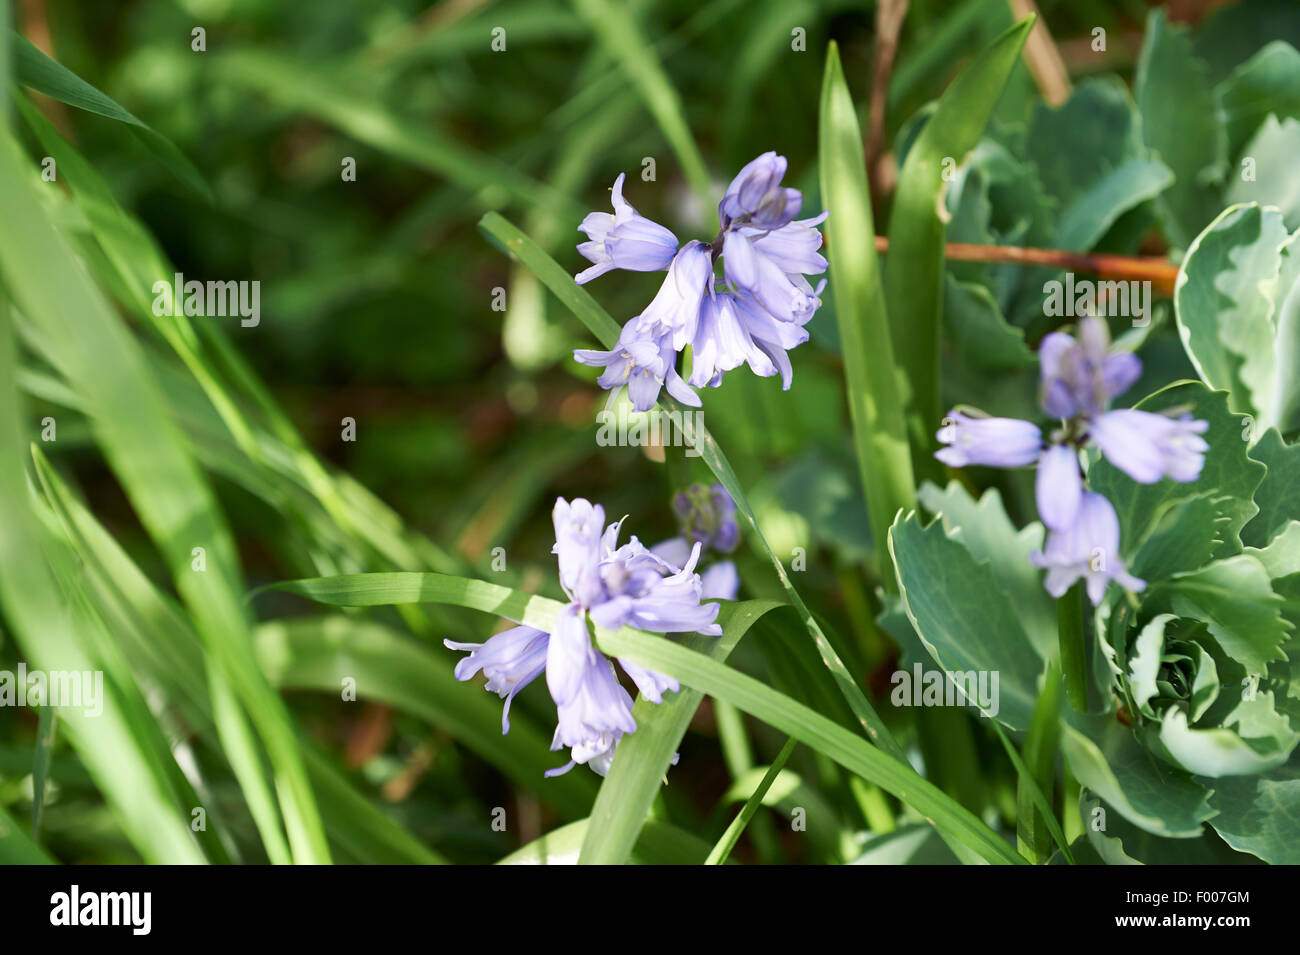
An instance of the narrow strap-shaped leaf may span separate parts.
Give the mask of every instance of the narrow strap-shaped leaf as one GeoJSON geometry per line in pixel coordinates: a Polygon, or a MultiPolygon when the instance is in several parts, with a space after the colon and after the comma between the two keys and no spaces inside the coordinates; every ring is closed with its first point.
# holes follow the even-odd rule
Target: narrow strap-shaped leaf
{"type": "Polygon", "coordinates": [[[617,632],[597,631],[597,645],[606,653],[630,659],[732,704],[828,756],[847,769],[886,790],[924,816],[942,831],[990,862],[1020,864],[1025,861],[1010,845],[970,812],[902,762],[893,759],[850,731],[756,680],[669,640],[626,629],[617,632]]]}
{"type": "Polygon", "coordinates": [[[9,135],[0,141],[0,217],[15,227],[0,231],[0,271],[18,306],[49,343],[57,369],[83,391],[97,437],[114,472],[147,530],[158,546],[215,664],[226,674],[262,738],[274,769],[287,834],[297,862],[328,861],[328,848],[288,711],[256,665],[248,622],[238,598],[240,583],[234,542],[209,487],[168,414],[162,391],[148,370],[141,349],[83,269],[32,193],[19,149],[9,135]],[[195,547],[203,547],[204,569],[194,566],[195,547]]]}
{"type": "Polygon", "coordinates": [[[859,472],[877,556],[877,573],[887,590],[896,590],[888,547],[888,529],[898,511],[913,506],[916,492],[902,401],[898,388],[895,358],[875,242],[861,131],[841,67],[837,45],[829,44],[821,97],[819,128],[819,158],[822,195],[830,214],[825,226],[828,242],[830,278],[845,367],[846,389],[859,472]]]}
{"type": "Polygon", "coordinates": [[[724,864],[742,833],[761,805],[766,795],[798,743],[792,736],[784,745],[754,790],[743,805],[741,810],[729,825],[711,851],[705,865],[719,865],[724,864]]]}
{"type": "Polygon", "coordinates": [[[930,456],[931,434],[940,425],[939,332],[943,298],[945,225],[939,214],[949,173],[977,144],[1035,19],[1031,15],[1001,34],[958,75],[939,100],[938,107],[909,149],[899,176],[890,219],[888,254],[885,269],[885,293],[893,342],[908,396],[908,430],[912,443],[914,468],[918,476],[938,476],[938,466],[930,456]]]}
{"type": "MultiPolygon", "coordinates": [[[[1000,837],[957,802],[919,775],[905,760],[894,759],[859,736],[783,694],[695,650],[645,632],[627,628],[616,632],[596,630],[596,644],[609,656],[628,659],[678,680],[682,684],[731,704],[794,737],[895,796],[931,821],[940,831],[988,861],[1020,864],[1026,861],[1000,837]]],[[[424,601],[449,603],[505,616],[519,623],[549,632],[564,605],[556,600],[525,594],[496,584],[437,574],[379,573],[284,581],[265,588],[293,592],[336,606],[377,606],[424,601]]]]}
{"type": "MultiPolygon", "coordinates": [[[[621,864],[629,854],[689,723],[704,696],[701,692],[683,689],[659,705],[642,698],[638,699],[633,715],[638,727],[635,733],[621,740],[611,767],[592,808],[579,862],[583,864],[621,864]]],[[[723,632],[719,638],[691,637],[689,645],[715,660],[724,661],[752,625],[764,614],[782,605],[774,601],[749,601],[744,603],[724,605],[718,620],[723,632]]]]}
{"type": "Polygon", "coordinates": [[[199,172],[176,145],[109,97],[45,54],[16,31],[9,34],[13,58],[14,80],[68,105],[126,124],[137,137],[162,163],[179,180],[208,200],[212,198],[209,188],[199,172]]]}
{"type": "Polygon", "coordinates": [[[49,865],[55,862],[1,806],[0,809],[0,865],[49,865]]]}

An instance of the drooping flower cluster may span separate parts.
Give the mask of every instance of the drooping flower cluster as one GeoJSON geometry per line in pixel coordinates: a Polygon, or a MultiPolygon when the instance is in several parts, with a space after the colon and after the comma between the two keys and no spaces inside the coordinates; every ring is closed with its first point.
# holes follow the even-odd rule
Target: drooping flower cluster
{"type": "Polygon", "coordinates": [[[576,349],[573,357],[580,363],[605,369],[597,381],[603,389],[616,389],[626,384],[636,411],[652,408],[664,386],[675,399],[697,408],[701,401],[692,388],[719,385],[725,372],[746,364],[759,376],[781,375],[784,389],[789,389],[792,373],[787,351],[808,340],[807,324],[819,306],[825,279],[813,287],[805,276],[823,274],[828,264],[819,251],[823,238],[816,228],[829,213],[797,221],[802,202],[800,191],[781,186],[787,159],[769,151],[747,164],[733,180],[718,207],[721,229],[711,244],[692,239],[679,247],[674,233],[639,214],[623,197],[624,174],[620,174],[612,188],[613,214],[594,212],[586,216],[579,227],[589,238],[577,248],[593,265],[575,276],[580,285],[613,269],[668,272],[661,288],[649,305],[626,323],[612,351],[576,349]],[[692,371],[684,381],[676,369],[677,354],[692,347],[692,371]],[[719,288],[714,263],[721,257],[724,280],[719,288]]]}
{"type": "MultiPolygon", "coordinates": [[[[720,483],[710,485],[694,484],[674,496],[673,506],[683,533],[651,547],[652,552],[671,565],[681,566],[688,560],[694,546],[724,554],[732,553],[739,544],[740,533],[736,518],[736,507],[730,495],[720,483]]],[[[735,564],[728,559],[712,563],[702,574],[703,598],[735,600],[741,583],[735,564]]]]}
{"type": "Polygon", "coordinates": [[[1110,401],[1131,386],[1141,374],[1141,362],[1133,353],[1110,350],[1109,332],[1103,320],[1088,316],[1078,322],[1077,338],[1059,331],[1046,335],[1040,346],[1040,402],[1046,413],[1062,421],[1045,439],[1038,426],[1026,421],[951,410],[936,437],[944,446],[935,456],[952,467],[971,465],[1018,467],[1037,463],[1036,504],[1048,534],[1043,550],[1030,555],[1036,566],[1046,569],[1045,588],[1057,598],[1083,577],[1091,602],[1098,603],[1111,579],[1132,592],[1144,590],[1145,582],[1129,574],[1119,554],[1119,522],[1113,507],[1105,497],[1086,488],[1079,455],[1085,446],[1097,447],[1110,463],[1139,483],[1152,484],[1166,477],[1182,482],[1196,481],[1203,466],[1208,423],[1177,411],[1155,413],[1132,409],[1108,410],[1110,401]]]}
{"type": "MultiPolygon", "coordinates": [[[[514,695],[545,671],[548,688],[557,707],[558,721],[551,749],[570,749],[571,762],[546,774],[555,776],[583,762],[602,775],[606,774],[619,738],[636,730],[631,697],[619,682],[611,662],[592,645],[587,619],[608,630],[628,626],[660,633],[694,632],[715,637],[722,632],[715,622],[720,605],[700,603],[704,595],[701,578],[694,571],[702,546],[697,541],[680,563],[672,563],[647,549],[635,536],[619,547],[620,520],[606,527],[604,509],[581,498],[570,502],[559,498],[553,512],[560,582],[571,602],[563,609],[551,633],[520,625],[495,635],[482,644],[443,641],[448,648],[470,652],[454,669],[457,680],[469,680],[482,669],[488,689],[503,697],[503,734],[509,731],[508,711],[514,695]]],[[[677,681],[619,657],[619,664],[647,699],[660,704],[664,692],[679,689],[677,681]]]]}

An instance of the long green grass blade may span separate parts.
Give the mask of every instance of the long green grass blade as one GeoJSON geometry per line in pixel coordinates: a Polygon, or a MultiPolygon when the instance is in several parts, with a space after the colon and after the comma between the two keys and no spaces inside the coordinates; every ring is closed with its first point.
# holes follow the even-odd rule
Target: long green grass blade
{"type": "Polygon", "coordinates": [[[137,346],[53,227],[30,190],[27,172],[12,139],[7,138],[0,146],[0,215],[16,227],[0,232],[0,270],[18,307],[42,332],[65,379],[77,382],[92,409],[95,433],[130,500],[159,548],[216,664],[230,680],[264,741],[276,774],[276,788],[296,861],[326,862],[329,852],[287,710],[256,667],[247,620],[236,595],[240,589],[233,542],[206,484],[185,448],[137,346]],[[196,546],[203,548],[204,570],[193,564],[196,546]]]}
{"type": "Polygon", "coordinates": [[[502,194],[530,206],[538,206],[575,220],[585,213],[575,201],[534,180],[502,160],[466,147],[449,135],[435,129],[422,128],[396,114],[378,100],[358,90],[362,79],[356,72],[339,75],[339,70],[328,71],[317,64],[297,63],[281,54],[245,47],[221,55],[219,62],[225,80],[259,91],[283,108],[305,112],[334,126],[355,139],[446,178],[468,192],[481,197],[481,207],[499,202],[502,194]]]}
{"type": "MultiPolygon", "coordinates": [[[[651,634],[626,628],[615,633],[597,630],[596,644],[608,655],[628,658],[678,679],[681,683],[728,702],[796,738],[907,803],[943,831],[991,862],[1024,863],[1023,858],[972,814],[916,773],[906,762],[892,758],[862,738],[786,696],[698,652],[651,634]]],[[[281,582],[268,588],[296,593],[333,606],[378,606],[417,602],[449,603],[495,614],[549,632],[563,607],[560,602],[486,582],[436,574],[393,573],[352,575],[281,582]]]]}
{"type": "MultiPolygon", "coordinates": [[[[634,864],[659,865],[695,865],[703,861],[709,849],[708,844],[698,837],[675,826],[658,820],[647,820],[628,862],[634,864]]],[[[571,865],[576,862],[587,832],[588,820],[583,819],[551,831],[498,861],[497,865],[571,865]]]]}
{"type": "Polygon", "coordinates": [[[196,725],[214,719],[224,751],[240,784],[270,861],[276,865],[291,861],[290,851],[281,829],[271,786],[264,773],[262,753],[227,681],[217,671],[206,668],[201,657],[201,646],[184,614],[168,602],[71,491],[38,447],[32,453],[38,483],[82,569],[87,588],[93,593],[95,606],[106,616],[125,654],[145,659],[159,686],[168,686],[185,708],[186,718],[196,725]],[[204,707],[205,693],[211,700],[211,713],[204,707]]]}
{"type": "Polygon", "coordinates": [[[1018,772],[1017,805],[1018,846],[1030,861],[1038,863],[1045,861],[1050,853],[1049,834],[1054,839],[1069,863],[1074,864],[1072,854],[1053,812],[1048,794],[1053,791],[1059,740],[1062,685],[1060,664],[1053,659],[1048,665],[1024,746],[1023,759],[1017,758],[1004,734],[1000,733],[1018,772]]]}
{"type": "Polygon", "coordinates": [[[724,864],[749,822],[757,812],[771,787],[797,745],[797,741],[792,736],[784,745],[746,801],[738,814],[729,825],[711,851],[705,863],[707,865],[719,865],[724,864]]]}
{"type": "Polygon", "coordinates": [[[13,57],[14,77],[17,82],[71,106],[126,124],[131,131],[177,179],[205,198],[212,199],[210,190],[200,173],[177,146],[112,99],[45,54],[19,33],[9,32],[13,57]]]}
{"type": "Polygon", "coordinates": [[[279,687],[318,690],[338,694],[344,678],[354,679],[358,698],[377,701],[427,720],[497,767],[518,786],[537,791],[543,800],[573,819],[586,814],[597,791],[590,776],[573,772],[546,782],[544,773],[556,765],[556,756],[549,751],[550,736],[518,709],[512,713],[510,734],[502,735],[500,702],[490,694],[474,692],[454,679],[452,654],[435,651],[383,625],[353,617],[333,616],[298,618],[261,624],[255,636],[259,658],[272,681],[279,687]]]}
{"type": "MultiPolygon", "coordinates": [[[[95,592],[97,606],[114,611],[114,634],[123,644],[134,666],[174,693],[190,724],[203,733],[206,725],[216,722],[220,729],[219,701],[215,694],[210,708],[205,698],[204,665],[201,642],[180,610],[156,589],[88,510],[74,497],[43,456],[36,453],[37,471],[47,498],[65,523],[65,531],[83,564],[85,574],[98,585],[95,592]]],[[[329,837],[357,861],[382,864],[437,863],[445,861],[415,839],[367,800],[321,755],[310,740],[302,739],[303,753],[318,797],[329,837]]],[[[272,862],[288,860],[289,852],[279,831],[273,791],[263,781],[252,785],[243,782],[245,797],[272,862]]],[[[286,663],[282,655],[268,662],[262,652],[266,639],[259,629],[257,645],[270,678],[279,685],[286,663]]],[[[250,771],[238,762],[246,757],[238,747],[224,746],[239,779],[250,771]]],[[[595,787],[588,785],[571,810],[578,816],[590,805],[595,787]]],[[[499,711],[484,699],[487,710],[479,721],[486,726],[499,721],[499,711]]],[[[249,733],[242,711],[235,712],[239,722],[221,733],[249,733]]],[[[261,776],[260,753],[249,741],[247,751],[257,763],[251,769],[261,776]]],[[[558,804],[567,787],[546,792],[558,804]]],[[[450,695],[438,693],[430,698],[434,704],[450,695]]],[[[435,726],[451,725],[435,718],[435,726]]]]}
{"type": "Polygon", "coordinates": [[[39,840],[45,802],[50,761],[53,749],[57,722],[54,706],[46,705],[40,708],[33,764],[33,800],[31,818],[31,830],[33,838],[39,840]]]}
{"type": "Polygon", "coordinates": [[[1023,857],[975,816],[905,764],[893,759],[846,729],[754,679],[664,639],[626,629],[615,633],[597,631],[597,644],[607,654],[625,656],[734,705],[826,755],[850,771],[875,784],[916,810],[939,829],[992,863],[1023,864],[1023,857]]]}
{"type": "Polygon", "coordinates": [[[937,476],[938,466],[931,456],[932,434],[941,422],[939,338],[943,300],[945,223],[940,216],[940,206],[947,184],[945,175],[977,145],[1035,19],[1031,15],[1001,34],[960,73],[941,97],[936,109],[909,150],[898,179],[889,228],[889,249],[885,269],[885,296],[894,347],[905,388],[908,433],[912,444],[913,467],[918,477],[937,476]]]}
{"type": "MultiPolygon", "coordinates": [[[[614,760],[592,808],[579,864],[622,864],[630,852],[690,721],[703,697],[698,691],[684,689],[657,706],[642,698],[637,701],[633,714],[638,727],[637,732],[621,740],[614,760]]],[[[764,614],[782,605],[774,601],[749,601],[744,603],[723,605],[718,621],[724,631],[719,638],[691,637],[688,645],[718,662],[724,661],[752,625],[764,614]]]]}
{"type": "Polygon", "coordinates": [[[899,509],[910,507],[915,499],[915,486],[884,293],[877,256],[861,131],[842,70],[837,45],[829,44],[821,97],[819,129],[819,159],[823,202],[831,213],[826,222],[830,282],[840,334],[854,444],[877,557],[877,575],[888,590],[895,587],[888,548],[888,529],[899,509]]]}
{"type": "MultiPolygon", "coordinates": [[[[88,672],[100,669],[99,662],[91,657],[82,643],[98,626],[61,592],[60,585],[41,555],[47,551],[48,538],[27,505],[28,489],[22,466],[24,441],[20,399],[17,390],[8,300],[0,294],[0,529],[0,589],[13,633],[29,664],[37,669],[88,672]]],[[[120,819],[134,846],[146,861],[195,864],[206,861],[174,801],[167,775],[158,763],[156,750],[144,735],[155,728],[141,724],[124,704],[112,680],[104,679],[101,713],[91,716],[84,707],[68,707],[62,715],[67,736],[120,819]]],[[[0,200],[22,184],[21,179],[0,177],[0,200]]],[[[16,837],[9,837],[5,844],[22,848],[16,837]]],[[[7,156],[8,141],[0,145],[0,152],[7,156]]]]}
{"type": "Polygon", "coordinates": [[[0,865],[48,865],[56,863],[1,806],[0,809],[0,865]]]}

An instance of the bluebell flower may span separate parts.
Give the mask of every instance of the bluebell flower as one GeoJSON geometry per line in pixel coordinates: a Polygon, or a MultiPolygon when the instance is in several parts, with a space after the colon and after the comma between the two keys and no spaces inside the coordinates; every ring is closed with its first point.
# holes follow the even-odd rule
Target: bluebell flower
{"type": "Polygon", "coordinates": [[[1044,410],[1064,423],[1045,442],[1037,425],[1015,419],[974,417],[951,411],[937,437],[945,446],[935,456],[953,468],[974,464],[1015,467],[1037,462],[1035,494],[1039,515],[1049,532],[1044,550],[1034,556],[1035,565],[1050,569],[1044,584],[1054,596],[1061,596],[1075,580],[1086,576],[1090,596],[1095,604],[1111,579],[1132,590],[1142,590],[1143,582],[1127,574],[1118,553],[1119,526],[1109,502],[1087,489],[1078,453],[1087,446],[1096,446],[1107,460],[1137,482],[1151,484],[1166,477],[1185,483],[1199,478],[1208,444],[1203,437],[1209,424],[1177,410],[1159,414],[1132,409],[1109,410],[1110,401],[1128,389],[1141,376],[1142,362],[1130,352],[1112,352],[1106,322],[1088,315],[1077,324],[1077,338],[1061,331],[1048,334],[1040,345],[1040,401],[1044,410]],[[1085,570],[1097,559],[1102,561],[1101,569],[1085,570]]]}
{"type": "MultiPolygon", "coordinates": [[[[779,320],[753,300],[736,295],[735,302],[745,328],[756,347],[766,355],[781,378],[783,390],[789,390],[792,378],[792,367],[787,352],[810,338],[805,326],[810,314],[801,323],[779,320]]],[[[806,293],[820,305],[820,294],[826,283],[823,278],[814,289],[800,275],[794,278],[806,293]]]]}
{"type": "Polygon", "coordinates": [[[514,696],[545,670],[548,650],[549,634],[531,627],[518,625],[493,636],[483,643],[467,643],[444,640],[444,645],[451,649],[470,653],[456,665],[454,675],[457,680],[466,681],[482,670],[486,679],[485,689],[497,693],[504,701],[502,720],[502,731],[505,735],[509,730],[508,712],[514,696]]]}
{"type": "Polygon", "coordinates": [[[719,205],[719,217],[724,230],[737,222],[764,229],[778,229],[790,222],[801,209],[802,197],[798,190],[780,187],[787,168],[787,160],[772,150],[761,155],[746,165],[732,181],[719,205]]]}
{"type": "Polygon", "coordinates": [[[772,258],[759,248],[759,242],[740,231],[728,231],[725,235],[723,245],[724,274],[728,282],[747,297],[754,300],[779,321],[802,325],[807,323],[820,305],[819,290],[814,290],[802,275],[786,273],[779,260],[772,258]]]}
{"type": "Polygon", "coordinates": [[[745,315],[736,297],[728,293],[719,293],[705,298],[700,312],[699,327],[693,340],[692,371],[687,381],[692,387],[716,386],[720,383],[723,373],[747,363],[757,376],[768,377],[777,374],[777,367],[766,352],[754,339],[749,330],[745,315]]]}
{"type": "Polygon", "coordinates": [[[573,357],[581,364],[606,368],[597,381],[602,388],[613,390],[626,385],[635,411],[646,411],[653,407],[658,400],[661,389],[665,387],[674,398],[686,405],[699,408],[701,401],[676,371],[675,354],[668,336],[657,339],[642,337],[635,317],[625,325],[614,348],[608,351],[576,349],[573,357]]]}
{"type": "Polygon", "coordinates": [[[734,601],[738,597],[740,582],[738,571],[733,560],[716,561],[701,574],[701,591],[703,599],[710,599],[734,601]]]}
{"type": "MultiPolygon", "coordinates": [[[[733,562],[728,560],[714,562],[700,574],[701,582],[701,600],[736,600],[740,583],[738,572],[733,562]]],[[[691,559],[692,547],[684,537],[679,536],[664,540],[650,548],[651,552],[669,565],[675,567],[683,567],[691,559]]]]}
{"type": "Polygon", "coordinates": [[[605,600],[589,610],[593,622],[605,629],[616,629],[626,626],[657,632],[696,632],[713,637],[722,632],[715,622],[719,609],[717,604],[702,604],[701,577],[693,571],[699,559],[700,546],[696,544],[686,564],[678,569],[660,559],[634,538],[607,558],[601,565],[607,588],[605,600]]]}
{"type": "Polygon", "coordinates": [[[1041,453],[1043,442],[1040,429],[1032,423],[1017,419],[996,417],[972,417],[955,409],[950,411],[936,437],[945,447],[935,454],[936,458],[952,467],[975,465],[1010,468],[1033,464],[1041,453]]]}
{"type": "Polygon", "coordinates": [[[679,250],[668,268],[668,273],[655,297],[635,321],[641,334],[654,338],[670,337],[674,350],[680,350],[694,340],[704,299],[712,296],[714,281],[712,257],[709,246],[697,240],[691,240],[679,250]]]}
{"type": "Polygon", "coordinates": [[[692,346],[693,364],[690,380],[695,387],[720,385],[724,373],[745,364],[762,377],[780,375],[784,389],[789,389],[793,373],[788,351],[809,339],[805,326],[820,306],[825,278],[814,284],[807,278],[827,271],[827,261],[819,252],[823,239],[817,228],[829,213],[796,220],[803,202],[799,191],[780,185],[787,168],[785,158],[769,151],[745,166],[732,182],[719,206],[720,231],[711,244],[692,239],[676,249],[676,238],[664,228],[636,214],[622,197],[623,176],[614,183],[614,213],[589,213],[581,227],[591,240],[578,248],[594,265],[577,276],[580,283],[615,268],[653,270],[667,267],[668,273],[652,301],[625,326],[617,347],[609,351],[576,350],[577,361],[606,368],[597,383],[608,390],[627,384],[637,410],[649,410],[664,385],[679,399],[696,406],[699,401],[676,374],[676,354],[692,346]],[[725,286],[719,287],[715,268],[720,258],[725,286]]]}
{"type": "Polygon", "coordinates": [[[1053,417],[1067,419],[1079,416],[1094,416],[1104,411],[1112,399],[1127,390],[1141,375],[1141,361],[1131,352],[1109,352],[1109,334],[1105,321],[1088,315],[1078,322],[1078,339],[1061,332],[1049,333],[1040,344],[1040,400],[1045,411],[1053,417]]]}
{"type": "Polygon", "coordinates": [[[547,771],[546,776],[558,775],[578,764],[589,764],[603,775],[607,772],[614,748],[622,735],[636,730],[631,697],[618,681],[610,661],[592,646],[583,607],[572,603],[559,615],[548,651],[546,671],[548,688],[557,707],[557,724],[551,750],[570,749],[571,760],[566,765],[547,771]]]}
{"type": "MultiPolygon", "coordinates": [[[[727,554],[735,550],[739,543],[740,534],[735,503],[724,487],[719,482],[711,485],[694,484],[674,495],[673,508],[682,529],[681,535],[663,541],[651,548],[651,552],[674,568],[684,567],[691,559],[696,544],[704,550],[727,554]]],[[[739,591],[740,581],[737,569],[731,560],[713,562],[701,575],[702,599],[736,600],[739,591]]]]}
{"type": "Polygon", "coordinates": [[[1165,477],[1181,482],[1195,481],[1200,476],[1208,444],[1201,435],[1208,429],[1208,422],[1194,419],[1188,414],[1174,416],[1131,409],[1108,411],[1093,419],[1088,426],[1088,437],[1111,463],[1139,483],[1153,484],[1165,477]]]}
{"type": "Polygon", "coordinates": [[[729,554],[738,546],[740,533],[735,502],[722,484],[714,483],[710,485],[694,484],[674,495],[673,509],[682,527],[683,538],[691,544],[698,542],[706,548],[729,554]]]}
{"type": "MultiPolygon", "coordinates": [[[[551,553],[556,554],[561,586],[572,601],[584,607],[592,605],[602,599],[603,585],[599,571],[599,564],[606,532],[605,515],[602,507],[579,497],[570,503],[558,497],[552,515],[556,542],[551,553]]],[[[612,525],[616,535],[618,525],[612,525]]]]}
{"type": "Polygon", "coordinates": [[[1049,529],[1060,529],[1071,526],[1075,520],[1083,491],[1083,480],[1077,448],[1068,444],[1054,444],[1044,451],[1039,461],[1036,477],[1036,503],[1040,518],[1049,529]]]}
{"type": "Polygon", "coordinates": [[[589,213],[578,228],[588,236],[589,241],[578,245],[578,251],[594,264],[574,277],[580,286],[613,269],[640,271],[657,271],[667,268],[677,251],[678,240],[670,230],[641,215],[623,198],[622,189],[626,175],[620,173],[612,188],[613,214],[597,212],[589,213]]]}
{"type": "Polygon", "coordinates": [[[762,231],[745,227],[738,231],[750,239],[754,247],[784,273],[809,275],[820,274],[828,269],[828,263],[819,251],[824,239],[816,228],[829,216],[829,211],[825,211],[813,218],[793,221],[773,231],[762,231]]]}
{"type": "MultiPolygon", "coordinates": [[[[587,620],[607,629],[630,626],[662,633],[689,632],[718,636],[718,603],[703,603],[703,580],[694,570],[701,548],[697,543],[682,565],[672,565],[645,548],[635,537],[619,547],[621,521],[606,525],[604,509],[581,498],[569,502],[560,497],[552,511],[560,582],[570,601],[560,613],[550,634],[520,625],[479,644],[444,641],[449,648],[471,652],[456,667],[455,678],[466,681],[482,670],[489,689],[504,697],[503,732],[509,732],[508,711],[513,695],[543,672],[557,711],[557,726],[551,749],[570,749],[571,762],[546,775],[566,771],[576,764],[586,764],[604,775],[620,737],[636,730],[631,697],[618,681],[613,665],[591,642],[587,620]]],[[[661,703],[664,693],[678,690],[678,681],[621,658],[618,663],[648,700],[661,703]]]]}
{"type": "Polygon", "coordinates": [[[1035,566],[1046,569],[1045,587],[1053,597],[1061,598],[1077,580],[1083,579],[1089,599],[1094,605],[1099,603],[1108,584],[1113,580],[1129,591],[1142,592],[1146,582],[1128,573],[1119,552],[1119,522],[1113,507],[1103,495],[1089,491],[1082,494],[1073,522],[1062,530],[1049,531],[1043,550],[1033,552],[1029,558],[1035,566]]]}

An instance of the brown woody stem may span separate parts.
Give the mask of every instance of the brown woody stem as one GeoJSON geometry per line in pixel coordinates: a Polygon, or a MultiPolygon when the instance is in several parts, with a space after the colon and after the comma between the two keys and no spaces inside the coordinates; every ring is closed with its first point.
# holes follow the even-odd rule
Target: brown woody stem
{"type": "MultiPolygon", "coordinates": [[[[1162,258],[1125,256],[1100,253],[1083,253],[1039,248],[949,243],[945,245],[945,258],[958,261],[991,262],[1052,267],[1098,275],[1104,278],[1119,280],[1140,280],[1151,281],[1155,290],[1167,295],[1172,294],[1179,267],[1162,258]]],[[[877,235],[875,241],[877,252],[888,254],[888,238],[877,235]]]]}

